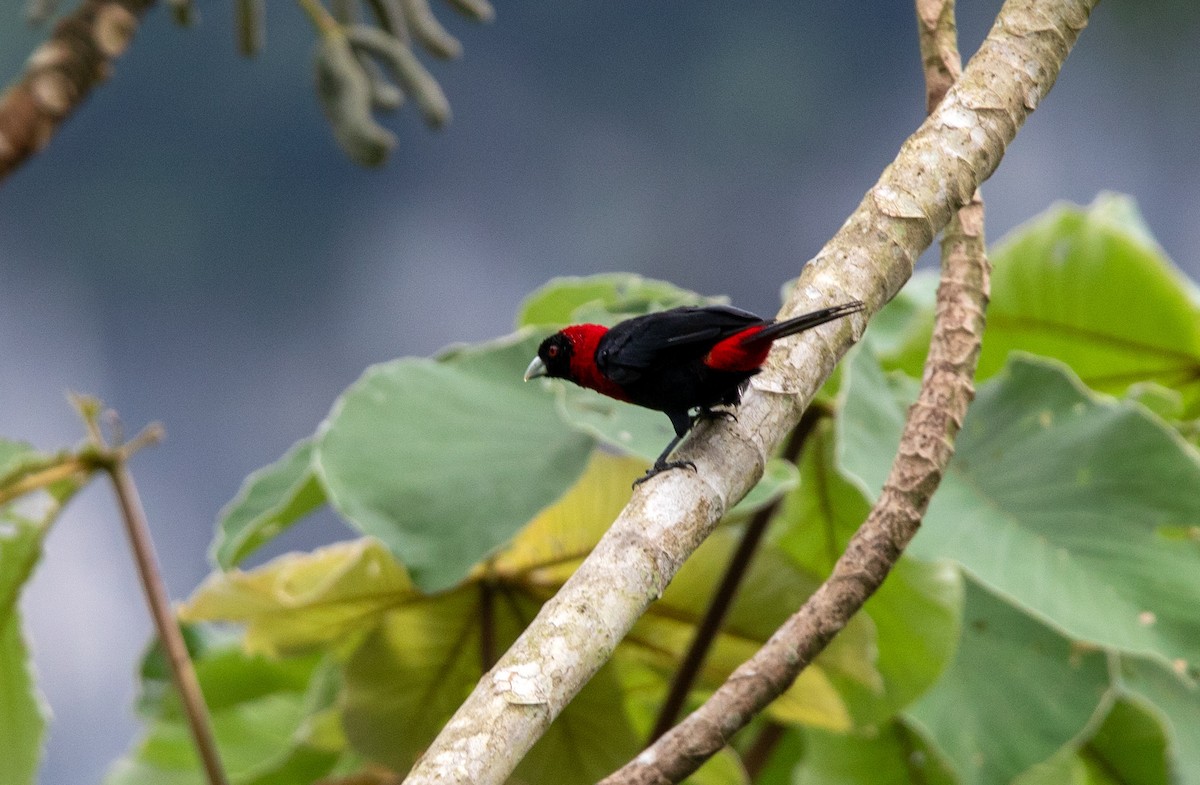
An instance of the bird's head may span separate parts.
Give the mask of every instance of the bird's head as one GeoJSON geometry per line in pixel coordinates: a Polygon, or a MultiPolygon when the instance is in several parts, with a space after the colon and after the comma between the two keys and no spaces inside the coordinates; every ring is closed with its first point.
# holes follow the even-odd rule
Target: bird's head
{"type": "Polygon", "coordinates": [[[581,324],[567,327],[545,339],[540,345],[536,356],[529,365],[524,375],[525,382],[540,377],[563,378],[579,384],[590,378],[592,373],[596,348],[601,337],[607,332],[607,328],[593,324],[581,324]]]}

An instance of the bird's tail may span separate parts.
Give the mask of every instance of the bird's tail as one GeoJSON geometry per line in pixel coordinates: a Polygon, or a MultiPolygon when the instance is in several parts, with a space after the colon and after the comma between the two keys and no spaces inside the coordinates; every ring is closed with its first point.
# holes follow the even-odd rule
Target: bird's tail
{"type": "Polygon", "coordinates": [[[818,310],[789,319],[771,324],[754,334],[750,340],[756,343],[762,341],[771,341],[805,331],[838,318],[861,311],[866,307],[861,301],[854,300],[846,303],[818,310]]]}

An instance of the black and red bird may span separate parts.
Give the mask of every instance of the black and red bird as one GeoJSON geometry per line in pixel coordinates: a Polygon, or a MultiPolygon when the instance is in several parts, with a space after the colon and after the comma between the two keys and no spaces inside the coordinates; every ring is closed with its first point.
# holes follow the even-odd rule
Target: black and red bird
{"type": "Polygon", "coordinates": [[[736,406],[749,379],[760,371],[774,341],[862,310],[862,302],[853,301],[777,322],[730,306],[681,307],[631,318],[610,328],[595,324],[572,325],[545,339],[525,373],[525,381],[542,376],[563,378],[618,400],[664,412],[670,419],[676,435],[640,482],[667,469],[693,465],[689,462],[669,462],[665,460],[698,419],[733,415],[712,409],[718,406],[736,406]]]}

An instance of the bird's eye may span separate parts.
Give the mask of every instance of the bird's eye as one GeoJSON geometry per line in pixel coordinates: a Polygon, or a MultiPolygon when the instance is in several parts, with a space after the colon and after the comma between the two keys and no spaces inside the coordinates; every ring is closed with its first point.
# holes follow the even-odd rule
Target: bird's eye
{"type": "Polygon", "coordinates": [[[547,348],[547,355],[549,358],[553,358],[557,357],[560,348],[556,345],[552,345],[547,348]]]}

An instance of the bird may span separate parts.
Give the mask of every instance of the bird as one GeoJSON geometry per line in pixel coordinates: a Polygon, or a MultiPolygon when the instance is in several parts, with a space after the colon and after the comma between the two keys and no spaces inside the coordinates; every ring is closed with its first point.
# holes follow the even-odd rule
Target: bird
{"type": "Polygon", "coordinates": [[[736,417],[732,411],[715,407],[736,407],[750,378],[759,373],[775,341],[863,310],[863,302],[855,300],[780,321],[765,319],[750,312],[727,305],[685,306],[632,317],[610,328],[599,324],[576,324],[564,328],[543,340],[523,376],[526,382],[539,377],[560,378],[624,402],[663,412],[669,419],[676,434],[645,475],[634,482],[635,486],[668,469],[696,467],[691,461],[666,461],[671,453],[698,420],[736,417]]]}

